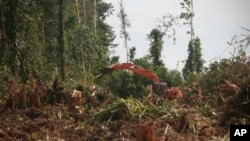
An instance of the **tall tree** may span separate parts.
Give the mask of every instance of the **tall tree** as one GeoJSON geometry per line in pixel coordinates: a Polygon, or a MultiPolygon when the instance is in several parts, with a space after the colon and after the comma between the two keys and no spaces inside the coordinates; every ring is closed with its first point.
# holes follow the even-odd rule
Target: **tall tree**
{"type": "Polygon", "coordinates": [[[193,72],[198,73],[202,72],[204,61],[202,58],[201,49],[200,45],[201,46],[200,40],[197,36],[197,38],[195,38],[191,40],[190,41],[188,47],[188,57],[186,61],[185,65],[182,71],[183,71],[183,75],[185,79],[188,75],[188,74],[193,73],[195,73],[193,72]]]}
{"type": "Polygon", "coordinates": [[[83,0],[83,16],[84,24],[86,24],[87,18],[86,5],[86,0],[83,0]]]}
{"type": "Polygon", "coordinates": [[[193,0],[184,0],[184,1],[180,3],[182,8],[186,10],[183,12],[181,12],[180,17],[180,19],[184,19],[186,21],[182,24],[187,25],[185,24],[190,25],[190,31],[187,31],[188,34],[190,34],[190,40],[192,40],[193,39],[195,34],[194,31],[193,23],[194,11],[193,0]]]}
{"type": "MultiPolygon", "coordinates": [[[[7,64],[10,64],[7,66],[11,68],[10,69],[13,75],[15,76],[17,71],[17,59],[18,53],[17,38],[18,28],[17,23],[18,25],[17,17],[18,13],[17,11],[19,2],[15,2],[14,0],[11,0],[7,2],[6,8],[9,8],[8,15],[5,17],[7,18],[6,20],[10,23],[7,26],[8,29],[6,34],[9,41],[8,43],[9,47],[9,56],[7,56],[8,59],[7,64]]],[[[2,20],[4,20],[3,18],[2,20]]]]}
{"type": "Polygon", "coordinates": [[[180,3],[182,8],[186,10],[180,14],[180,18],[185,20],[183,24],[185,25],[189,25],[190,27],[190,31],[187,31],[188,34],[190,34],[190,40],[188,46],[188,57],[186,61],[185,65],[182,71],[183,73],[184,78],[185,78],[191,73],[199,73],[201,72],[203,68],[204,60],[202,59],[201,46],[200,40],[198,37],[194,38],[195,33],[194,32],[193,22],[194,12],[193,0],[184,0],[184,1],[180,3]]]}
{"type": "Polygon", "coordinates": [[[64,0],[59,0],[59,5],[58,20],[59,35],[58,37],[59,49],[60,47],[59,52],[59,61],[61,73],[61,79],[64,80],[65,80],[65,62],[64,58],[65,50],[64,35],[64,0]]]}
{"type": "Polygon", "coordinates": [[[0,17],[1,21],[0,19],[1,23],[0,21],[1,27],[0,25],[0,30],[2,34],[1,33],[1,38],[0,42],[1,41],[0,45],[1,43],[0,50],[0,57],[1,55],[0,59],[0,63],[2,66],[4,53],[6,50],[6,43],[7,45],[6,40],[6,35],[5,30],[6,30],[4,19],[5,19],[4,14],[4,6],[5,6],[1,1],[0,6],[0,13],[1,13],[0,17]]]}
{"type": "Polygon", "coordinates": [[[158,29],[156,28],[152,30],[148,36],[148,40],[149,39],[151,43],[150,44],[149,53],[150,51],[150,56],[152,59],[153,64],[156,66],[163,65],[163,63],[161,59],[161,54],[163,47],[163,39],[164,33],[163,33],[158,29]]]}
{"type": "Polygon", "coordinates": [[[59,32],[58,23],[59,18],[58,11],[59,6],[58,4],[59,0],[55,0],[53,1],[37,1],[40,2],[36,5],[41,5],[42,12],[41,13],[41,30],[40,35],[41,37],[43,50],[41,52],[44,58],[43,63],[43,68],[39,70],[44,72],[40,73],[42,73],[44,79],[48,80],[53,79],[57,74],[58,76],[58,71],[57,71],[59,66],[58,63],[59,62],[58,58],[58,49],[60,49],[58,45],[59,32]]]}
{"type": "MultiPolygon", "coordinates": [[[[76,11],[78,24],[79,28],[83,25],[81,24],[86,25],[86,0],[83,0],[83,23],[82,20],[80,18],[80,14],[78,0],[75,0],[76,11]]],[[[85,84],[87,83],[86,72],[85,54],[85,50],[83,42],[83,38],[81,35],[80,39],[80,43],[81,53],[82,66],[84,83],[85,84]]]]}
{"type": "Polygon", "coordinates": [[[128,42],[130,39],[129,35],[127,31],[127,28],[131,26],[130,25],[129,21],[127,17],[127,13],[126,15],[125,10],[123,5],[123,1],[121,0],[120,4],[119,2],[120,6],[120,11],[118,15],[119,19],[120,17],[121,23],[121,31],[120,35],[124,40],[124,45],[126,49],[127,62],[129,61],[128,52],[129,48],[128,50],[128,42]]]}
{"type": "Polygon", "coordinates": [[[95,0],[93,0],[94,10],[93,19],[94,29],[96,34],[97,22],[97,16],[98,18],[97,13],[97,1],[95,0]]]}

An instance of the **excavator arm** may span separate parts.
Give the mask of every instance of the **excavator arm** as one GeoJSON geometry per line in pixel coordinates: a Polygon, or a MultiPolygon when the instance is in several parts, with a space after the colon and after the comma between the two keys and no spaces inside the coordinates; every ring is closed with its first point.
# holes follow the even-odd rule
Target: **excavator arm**
{"type": "Polygon", "coordinates": [[[157,76],[153,73],[138,66],[134,66],[136,65],[133,66],[128,68],[128,70],[132,71],[134,73],[145,77],[151,80],[155,83],[156,83],[160,82],[159,78],[157,77],[159,76],[157,76]]]}
{"type": "Polygon", "coordinates": [[[120,70],[128,70],[134,73],[145,77],[151,80],[155,83],[161,82],[160,81],[158,77],[158,76],[153,73],[138,66],[134,65],[131,63],[122,63],[120,64],[114,64],[106,67],[100,72],[103,72],[96,77],[100,77],[100,76],[111,72],[115,70],[115,71],[120,70]]]}

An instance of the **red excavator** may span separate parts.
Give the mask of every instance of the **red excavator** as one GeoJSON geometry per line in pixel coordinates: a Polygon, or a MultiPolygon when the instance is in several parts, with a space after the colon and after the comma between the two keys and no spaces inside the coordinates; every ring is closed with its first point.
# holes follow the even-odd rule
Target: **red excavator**
{"type": "Polygon", "coordinates": [[[123,63],[119,64],[114,64],[106,67],[100,72],[102,73],[96,76],[99,77],[100,77],[105,74],[109,73],[113,71],[124,70],[128,70],[134,73],[145,77],[153,81],[152,87],[151,88],[152,92],[160,96],[166,96],[169,98],[174,99],[179,98],[183,98],[183,94],[182,93],[179,89],[179,87],[175,87],[167,88],[167,83],[163,82],[160,82],[158,76],[151,72],[142,68],[142,67],[137,66],[131,63],[123,63]]]}

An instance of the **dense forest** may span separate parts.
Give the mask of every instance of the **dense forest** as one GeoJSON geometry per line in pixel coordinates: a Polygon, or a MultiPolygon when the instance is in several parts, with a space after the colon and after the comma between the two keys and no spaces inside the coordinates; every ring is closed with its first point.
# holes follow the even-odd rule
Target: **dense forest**
{"type": "Polygon", "coordinates": [[[122,63],[114,51],[117,46],[114,41],[117,36],[110,25],[105,20],[114,13],[113,5],[102,0],[27,0],[23,1],[11,0],[0,0],[0,96],[0,140],[126,140],[147,141],[170,140],[229,140],[229,125],[234,124],[250,124],[250,56],[242,49],[250,46],[250,29],[241,28],[249,34],[233,36],[228,43],[235,51],[230,58],[226,58],[213,62],[208,67],[203,66],[205,62],[202,57],[201,39],[195,35],[193,24],[194,13],[192,0],[185,0],[179,4],[185,10],[177,16],[168,15],[159,22],[159,26],[151,30],[147,37],[149,41],[148,53],[144,57],[136,59],[136,47],[128,47],[129,35],[127,29],[130,25],[125,9],[121,0],[119,15],[121,26],[121,36],[124,42],[120,44],[126,48],[127,61],[143,68],[157,75],[162,82],[166,82],[168,88],[179,87],[184,95],[183,99],[172,99],[153,94],[149,97],[146,90],[148,85],[153,84],[151,80],[127,71],[115,71],[107,75],[97,78],[104,68],[113,64],[122,63]],[[188,57],[181,72],[177,70],[171,70],[166,67],[161,57],[164,43],[163,38],[166,36],[175,41],[175,35],[168,30],[174,31],[174,25],[181,22],[191,28],[187,32],[190,39],[187,49],[188,57]],[[75,90],[80,91],[82,96],[73,97],[75,90]],[[146,140],[142,139],[146,133],[146,140]]]}
{"type": "Polygon", "coordinates": [[[112,11],[112,5],[100,1],[96,2],[88,1],[46,1],[1,1],[1,67],[2,72],[14,77],[20,82],[25,83],[32,77],[33,77],[46,83],[57,76],[63,81],[82,78],[87,84],[87,78],[91,83],[91,74],[97,73],[98,68],[108,64],[110,60],[109,55],[115,45],[111,44],[115,37],[111,27],[105,23],[105,19],[112,11]]]}

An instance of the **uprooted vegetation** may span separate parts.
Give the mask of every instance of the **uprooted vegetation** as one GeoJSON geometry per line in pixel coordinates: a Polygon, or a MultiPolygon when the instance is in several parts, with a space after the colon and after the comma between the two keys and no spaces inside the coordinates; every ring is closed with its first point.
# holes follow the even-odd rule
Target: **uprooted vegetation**
{"type": "Polygon", "coordinates": [[[231,123],[245,124],[249,122],[249,118],[250,110],[249,112],[250,104],[249,98],[250,94],[250,73],[249,75],[250,67],[250,58],[243,53],[238,56],[230,59],[221,60],[220,62],[215,62],[211,64],[209,70],[205,73],[195,78],[195,80],[188,84],[185,88],[187,94],[190,94],[186,100],[193,105],[198,105],[201,110],[205,114],[209,115],[214,114],[218,115],[220,118],[219,124],[223,125],[227,125],[231,123]],[[213,111],[215,113],[209,113],[209,111],[213,111]]]}
{"type": "Polygon", "coordinates": [[[245,54],[241,54],[235,58],[227,59],[212,63],[208,69],[203,74],[195,75],[190,75],[186,83],[182,89],[185,96],[185,99],[172,100],[164,99],[156,95],[149,97],[138,99],[131,97],[125,99],[117,97],[105,91],[99,91],[92,97],[91,90],[85,89],[81,89],[83,96],[83,101],[81,106],[72,110],[72,100],[71,96],[73,89],[69,90],[62,85],[58,79],[55,79],[53,84],[50,86],[32,78],[25,84],[20,84],[14,79],[3,79],[5,89],[0,100],[1,107],[0,126],[0,140],[101,140],[140,140],[145,133],[144,130],[148,133],[153,133],[146,137],[161,140],[225,140],[229,138],[229,124],[250,124],[250,103],[249,99],[250,95],[250,60],[245,54]]]}

